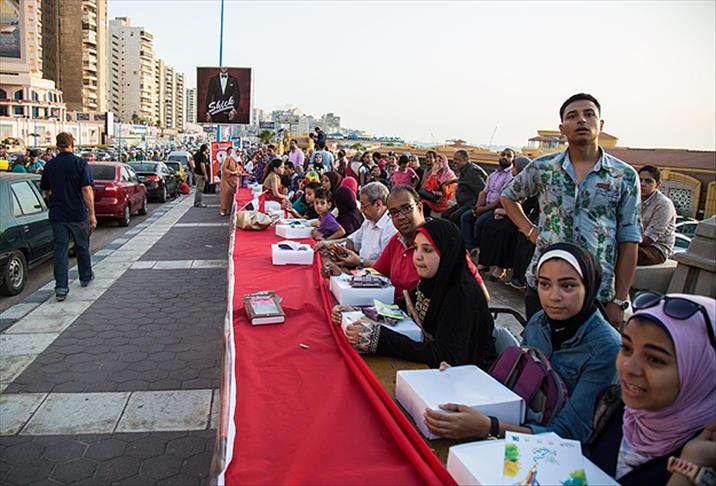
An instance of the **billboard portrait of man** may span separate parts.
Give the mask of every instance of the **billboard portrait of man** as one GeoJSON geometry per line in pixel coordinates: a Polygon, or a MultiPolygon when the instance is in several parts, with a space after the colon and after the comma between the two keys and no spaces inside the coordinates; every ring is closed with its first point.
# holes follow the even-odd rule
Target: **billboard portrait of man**
{"type": "Polygon", "coordinates": [[[222,68],[197,68],[197,91],[198,95],[197,106],[197,118],[199,123],[237,124],[249,124],[250,117],[251,70],[246,68],[222,68]]]}

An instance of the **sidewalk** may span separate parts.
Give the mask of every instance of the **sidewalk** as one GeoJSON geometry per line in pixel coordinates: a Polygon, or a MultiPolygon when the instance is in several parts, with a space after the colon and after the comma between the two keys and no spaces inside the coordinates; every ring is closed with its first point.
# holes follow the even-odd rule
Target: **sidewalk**
{"type": "Polygon", "coordinates": [[[192,197],[182,197],[156,210],[149,218],[92,256],[96,279],[86,288],[79,287],[76,271],[71,272],[71,290],[66,302],[55,302],[52,283],[0,314],[0,484],[62,484],[80,482],[87,484],[206,484],[214,445],[224,316],[226,308],[226,271],[229,234],[227,218],[218,217],[218,196],[206,195],[207,208],[192,208],[192,197]]]}

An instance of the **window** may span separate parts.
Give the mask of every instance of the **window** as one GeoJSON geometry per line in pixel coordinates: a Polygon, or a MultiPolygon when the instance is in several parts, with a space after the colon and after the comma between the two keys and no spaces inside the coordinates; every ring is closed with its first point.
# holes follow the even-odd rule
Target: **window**
{"type": "Polygon", "coordinates": [[[120,178],[121,181],[124,182],[129,182],[131,178],[130,177],[125,167],[121,167],[120,178]]]}
{"type": "Polygon", "coordinates": [[[0,90],[0,99],[7,99],[7,92],[5,90],[1,89],[0,90]]]}
{"type": "Polygon", "coordinates": [[[28,215],[40,212],[42,211],[42,206],[33,188],[27,182],[23,181],[24,182],[15,183],[11,185],[11,189],[15,197],[15,201],[20,208],[13,208],[15,216],[19,216],[22,215],[17,213],[19,209],[23,215],[28,215]]]}
{"type": "Polygon", "coordinates": [[[14,99],[17,100],[23,100],[23,91],[21,90],[19,90],[14,93],[14,99]]]}
{"type": "Polygon", "coordinates": [[[23,107],[21,106],[15,106],[14,109],[14,114],[20,116],[21,116],[24,114],[23,107]]]}

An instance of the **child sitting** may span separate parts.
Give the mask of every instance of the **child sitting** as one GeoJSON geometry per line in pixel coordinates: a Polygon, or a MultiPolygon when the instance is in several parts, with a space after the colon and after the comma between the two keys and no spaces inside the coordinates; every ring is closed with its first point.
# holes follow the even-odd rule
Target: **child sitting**
{"type": "Polygon", "coordinates": [[[345,229],[338,223],[335,217],[331,212],[332,202],[332,197],[330,192],[322,188],[316,190],[314,202],[314,207],[319,217],[319,223],[318,228],[313,230],[312,237],[317,240],[330,239],[335,239],[343,237],[346,233],[345,229]]]}

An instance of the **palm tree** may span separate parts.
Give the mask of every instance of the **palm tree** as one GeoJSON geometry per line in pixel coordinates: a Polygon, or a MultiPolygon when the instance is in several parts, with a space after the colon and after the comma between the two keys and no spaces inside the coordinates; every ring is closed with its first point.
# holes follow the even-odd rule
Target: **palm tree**
{"type": "Polygon", "coordinates": [[[273,141],[275,135],[273,131],[267,130],[262,130],[258,135],[259,140],[264,144],[267,144],[273,141]]]}

